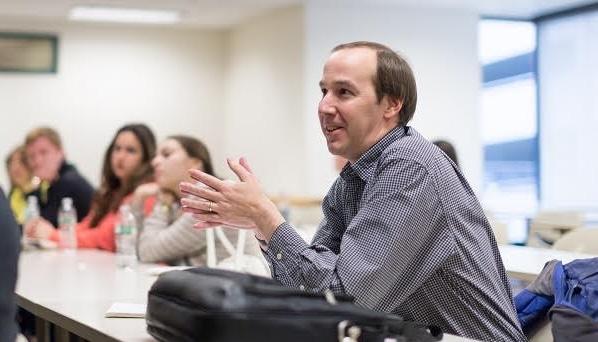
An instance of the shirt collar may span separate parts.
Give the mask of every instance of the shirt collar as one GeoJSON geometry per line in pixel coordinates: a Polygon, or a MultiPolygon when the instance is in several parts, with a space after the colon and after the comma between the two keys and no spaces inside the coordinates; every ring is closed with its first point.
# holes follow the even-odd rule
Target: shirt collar
{"type": "Polygon", "coordinates": [[[403,126],[402,125],[394,128],[390,131],[381,139],[360,156],[354,164],[348,163],[343,169],[340,174],[343,179],[348,180],[356,175],[364,181],[368,181],[374,174],[378,159],[384,150],[392,143],[407,134],[410,126],[403,126]]]}

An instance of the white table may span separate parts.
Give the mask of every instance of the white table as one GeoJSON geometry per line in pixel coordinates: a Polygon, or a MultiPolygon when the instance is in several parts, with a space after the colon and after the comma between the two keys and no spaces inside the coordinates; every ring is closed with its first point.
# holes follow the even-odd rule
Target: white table
{"type": "Polygon", "coordinates": [[[44,339],[48,338],[49,323],[55,325],[59,335],[68,335],[68,331],[89,341],[155,341],[146,331],[145,320],[136,318],[105,318],[104,314],[113,302],[147,303],[147,292],[157,277],[145,274],[144,270],[155,265],[139,265],[136,270],[117,268],[114,254],[95,250],[79,250],[75,252],[55,251],[29,251],[20,255],[19,278],[16,291],[18,304],[43,321],[38,327],[44,329],[40,334],[44,339]]]}
{"type": "Polygon", "coordinates": [[[584,254],[557,250],[532,247],[507,245],[499,245],[499,248],[503,263],[508,274],[515,278],[532,282],[542,270],[546,262],[555,259],[561,260],[564,264],[576,259],[580,259],[598,257],[598,255],[584,254]]]}
{"type": "MultiPolygon", "coordinates": [[[[155,341],[146,331],[145,319],[133,318],[105,318],[104,314],[113,302],[147,303],[147,292],[157,277],[148,275],[146,271],[156,265],[141,264],[134,270],[117,268],[114,254],[95,250],[78,250],[74,252],[52,251],[31,251],[20,254],[19,277],[16,291],[18,304],[34,314],[40,322],[38,329],[43,329],[40,342],[49,341],[49,326],[54,325],[58,341],[69,341],[69,332],[90,341],[111,341],[144,342],[155,341]]],[[[445,334],[443,341],[455,342],[472,340],[445,334]]]]}

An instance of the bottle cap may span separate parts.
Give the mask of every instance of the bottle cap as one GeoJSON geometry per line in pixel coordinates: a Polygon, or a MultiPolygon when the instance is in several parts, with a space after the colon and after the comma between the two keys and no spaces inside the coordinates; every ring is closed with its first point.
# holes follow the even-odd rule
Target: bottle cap
{"type": "Polygon", "coordinates": [[[71,207],[73,203],[73,202],[72,198],[68,197],[64,197],[63,199],[62,197],[62,205],[65,206],[71,207]]]}

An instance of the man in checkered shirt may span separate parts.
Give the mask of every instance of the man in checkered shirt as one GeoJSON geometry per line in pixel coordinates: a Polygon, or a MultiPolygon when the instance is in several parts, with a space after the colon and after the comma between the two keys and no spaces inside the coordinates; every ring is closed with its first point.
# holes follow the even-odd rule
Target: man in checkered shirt
{"type": "Polygon", "coordinates": [[[439,325],[446,332],[476,339],[498,341],[525,341],[515,313],[511,292],[493,233],[473,192],[458,167],[443,153],[407,124],[415,112],[417,95],[413,74],[407,63],[397,54],[383,45],[367,42],[355,42],[336,47],[325,64],[320,85],[322,96],[318,109],[321,126],[329,151],[349,160],[323,201],[324,218],[311,244],[306,244],[262,191],[246,160],[228,160],[229,167],[238,175],[240,182],[221,181],[201,172],[191,171],[192,177],[212,188],[201,188],[188,183],[181,183],[181,189],[193,197],[181,200],[186,210],[194,213],[200,228],[221,224],[254,229],[271,268],[272,276],[286,286],[317,292],[331,289],[334,293],[354,296],[356,304],[375,310],[395,313],[407,319],[439,325]]]}

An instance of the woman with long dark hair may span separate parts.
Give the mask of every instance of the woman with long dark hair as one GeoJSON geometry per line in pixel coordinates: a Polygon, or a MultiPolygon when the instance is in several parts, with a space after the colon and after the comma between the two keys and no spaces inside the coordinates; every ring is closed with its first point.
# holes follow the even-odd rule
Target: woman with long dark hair
{"type": "MultiPolygon", "coordinates": [[[[151,163],[156,151],[156,144],[154,135],[150,128],[143,124],[128,124],[118,130],[105,153],[102,170],[101,186],[94,196],[92,209],[87,217],[76,226],[77,248],[96,248],[115,252],[115,243],[114,228],[119,219],[119,214],[118,210],[121,205],[130,202],[132,194],[139,185],[153,181],[153,171],[151,163]]],[[[29,236],[60,242],[61,238],[59,231],[46,221],[42,221],[36,225],[28,232],[29,236]]],[[[148,213],[152,208],[149,202],[146,206],[148,213]]]]}

